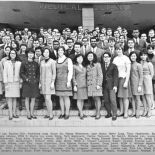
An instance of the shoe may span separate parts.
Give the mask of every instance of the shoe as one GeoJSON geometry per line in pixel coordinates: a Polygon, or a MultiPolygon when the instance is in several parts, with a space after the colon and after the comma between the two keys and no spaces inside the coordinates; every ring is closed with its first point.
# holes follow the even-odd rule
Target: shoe
{"type": "Polygon", "coordinates": [[[69,115],[65,115],[64,119],[66,120],[69,119],[69,115]]]}
{"type": "Polygon", "coordinates": [[[147,116],[147,112],[148,114],[147,110],[144,110],[143,115],[142,113],[142,117],[143,117],[147,116]]]}
{"type": "Polygon", "coordinates": [[[61,119],[65,117],[66,116],[61,114],[58,118],[59,119],[61,119]]]}
{"type": "Polygon", "coordinates": [[[49,116],[47,115],[45,115],[44,118],[49,118],[49,116]]]}
{"type": "Polygon", "coordinates": [[[27,119],[31,120],[32,119],[31,116],[27,116],[27,119]]]}
{"type": "Polygon", "coordinates": [[[97,120],[101,118],[101,115],[99,115],[94,118],[97,120]]]}
{"type": "Polygon", "coordinates": [[[146,116],[147,118],[151,117],[152,113],[151,115],[151,112],[148,112],[146,116]]]}
{"type": "Polygon", "coordinates": [[[19,116],[17,115],[13,115],[13,118],[19,118],[19,116]]]}
{"type": "Polygon", "coordinates": [[[13,118],[9,116],[9,120],[12,120],[13,118]]]}
{"type": "Polygon", "coordinates": [[[84,116],[79,116],[82,121],[84,118],[84,116]]]}
{"type": "Polygon", "coordinates": [[[105,118],[109,118],[113,116],[111,114],[107,114],[105,117],[105,118]]]}
{"type": "Polygon", "coordinates": [[[96,117],[96,115],[92,115],[91,117],[96,117]]]}
{"type": "Polygon", "coordinates": [[[51,117],[50,115],[49,120],[53,120],[54,116],[51,117]]]}
{"type": "Polygon", "coordinates": [[[32,115],[31,117],[32,119],[36,119],[38,118],[34,115],[32,115]]]}
{"type": "Polygon", "coordinates": [[[129,116],[131,117],[136,117],[136,114],[132,114],[132,115],[129,116]]]}
{"type": "Polygon", "coordinates": [[[116,117],[120,117],[124,116],[124,113],[121,114],[116,117]]]}
{"type": "Polygon", "coordinates": [[[112,120],[115,121],[117,118],[117,116],[112,116],[112,120]]]}

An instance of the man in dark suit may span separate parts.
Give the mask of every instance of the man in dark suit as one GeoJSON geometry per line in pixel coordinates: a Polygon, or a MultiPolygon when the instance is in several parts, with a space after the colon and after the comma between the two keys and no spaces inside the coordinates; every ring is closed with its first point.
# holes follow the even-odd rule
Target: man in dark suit
{"type": "Polygon", "coordinates": [[[111,60],[113,60],[117,55],[117,51],[116,53],[115,46],[116,46],[115,43],[115,38],[114,37],[110,37],[108,41],[108,45],[109,45],[107,49],[106,48],[106,52],[109,52],[111,55],[111,60]]]}
{"type": "Polygon", "coordinates": [[[118,70],[116,65],[111,62],[111,54],[109,52],[105,52],[102,57],[101,65],[103,74],[103,89],[104,95],[105,107],[107,111],[107,116],[106,114],[105,118],[110,118],[112,115],[112,120],[116,120],[117,118],[117,110],[116,95],[118,84],[118,70]]]}
{"type": "Polygon", "coordinates": [[[67,38],[66,43],[68,47],[68,48],[65,53],[66,57],[68,57],[72,54],[74,53],[74,47],[73,49],[74,44],[74,40],[71,38],[67,38]]]}
{"type": "Polygon", "coordinates": [[[101,56],[103,55],[104,51],[104,50],[97,47],[97,41],[95,37],[93,37],[90,39],[90,43],[91,45],[88,50],[86,54],[91,51],[96,54],[97,58],[97,61],[100,62],[101,62],[101,56]]]}
{"type": "Polygon", "coordinates": [[[133,34],[133,40],[135,44],[134,43],[134,48],[138,50],[140,50],[144,48],[146,48],[146,42],[143,40],[139,38],[139,35],[140,33],[138,29],[134,29],[136,30],[133,30],[132,36],[133,34]]]}
{"type": "Polygon", "coordinates": [[[73,61],[74,64],[75,55],[76,56],[78,54],[82,54],[81,51],[81,47],[83,45],[79,42],[75,42],[74,47],[74,53],[70,54],[69,58],[73,61]]]}
{"type": "Polygon", "coordinates": [[[60,46],[60,44],[58,40],[54,40],[53,43],[53,49],[51,51],[51,57],[53,60],[57,60],[58,56],[58,49],[60,46]]]}
{"type": "Polygon", "coordinates": [[[124,55],[129,56],[130,53],[134,51],[138,54],[136,55],[139,56],[140,52],[140,50],[136,49],[135,48],[135,44],[133,40],[134,39],[129,39],[128,42],[128,48],[124,53],[124,55]]]}

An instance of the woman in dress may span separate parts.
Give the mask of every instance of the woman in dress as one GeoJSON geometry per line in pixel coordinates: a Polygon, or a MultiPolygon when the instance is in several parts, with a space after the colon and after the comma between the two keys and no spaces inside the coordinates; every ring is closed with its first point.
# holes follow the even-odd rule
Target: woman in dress
{"type": "Polygon", "coordinates": [[[87,83],[86,76],[86,69],[83,64],[84,58],[85,57],[81,54],[77,54],[79,55],[76,55],[74,59],[75,63],[75,65],[73,67],[73,78],[74,92],[73,99],[76,99],[77,101],[77,106],[79,111],[79,115],[80,119],[84,119],[85,115],[83,114],[83,110],[84,100],[87,99],[88,99],[87,83]]]}
{"type": "Polygon", "coordinates": [[[116,51],[118,55],[114,58],[113,63],[116,64],[116,65],[118,69],[119,76],[118,93],[117,95],[119,99],[120,111],[119,116],[123,116],[123,114],[125,119],[128,118],[128,112],[129,102],[129,98],[133,97],[132,96],[130,84],[129,80],[130,76],[131,62],[129,58],[125,55],[123,55],[123,51],[120,45],[117,45],[116,47],[116,51]]]}
{"type": "MultiPolygon", "coordinates": [[[[155,72],[155,51],[154,46],[150,44],[150,45],[147,46],[148,57],[148,61],[152,63],[153,64],[154,74],[155,72]]],[[[153,94],[151,96],[152,105],[152,109],[154,109],[155,107],[154,95],[155,93],[155,74],[152,79],[153,89],[153,94]]]]}
{"type": "Polygon", "coordinates": [[[141,103],[140,96],[143,95],[143,71],[142,66],[141,64],[137,62],[137,56],[136,51],[135,53],[134,51],[130,53],[129,56],[129,57],[131,61],[131,66],[130,77],[131,89],[133,97],[134,102],[132,102],[136,104],[137,105],[133,106],[133,111],[136,112],[136,118],[139,118],[140,116],[140,107],[141,103]]]}
{"type": "Polygon", "coordinates": [[[27,112],[27,118],[29,119],[33,118],[34,119],[38,118],[34,115],[34,111],[35,99],[39,94],[39,85],[40,71],[38,63],[34,61],[34,55],[35,53],[33,49],[28,49],[26,53],[27,57],[27,61],[23,61],[21,65],[20,74],[20,75],[23,80],[22,92],[22,96],[25,97],[25,105],[27,112]]]}
{"type": "Polygon", "coordinates": [[[5,96],[7,99],[8,106],[9,110],[9,120],[12,120],[12,118],[18,118],[18,116],[16,114],[16,109],[17,97],[20,97],[20,88],[21,84],[20,75],[19,76],[20,72],[21,63],[19,60],[18,62],[17,53],[15,50],[11,50],[9,54],[9,59],[4,63],[4,67],[3,76],[5,87],[5,96]]]}
{"type": "Polygon", "coordinates": [[[63,119],[61,118],[67,119],[69,118],[70,104],[70,100],[69,96],[73,96],[72,91],[72,86],[71,82],[73,75],[73,64],[71,59],[66,57],[64,54],[65,54],[65,48],[61,46],[60,46],[58,50],[58,57],[56,65],[56,95],[59,96],[61,111],[61,116],[60,114],[59,119],[63,119]]]}
{"type": "Polygon", "coordinates": [[[97,58],[96,54],[95,54],[92,52],[88,52],[86,56],[86,61],[87,77],[87,85],[88,93],[88,97],[93,97],[93,98],[95,102],[96,112],[95,119],[100,119],[101,116],[100,111],[101,105],[101,101],[100,97],[103,96],[102,92],[102,88],[103,76],[101,67],[100,63],[97,63],[97,58]]]}
{"type": "Polygon", "coordinates": [[[143,88],[144,94],[142,98],[143,98],[144,111],[143,116],[150,117],[152,115],[151,112],[152,101],[151,100],[151,95],[153,95],[152,79],[154,75],[154,71],[152,63],[147,61],[148,55],[147,50],[145,49],[141,52],[140,53],[140,57],[143,70],[143,88]]]}
{"type": "Polygon", "coordinates": [[[54,60],[50,58],[50,50],[47,48],[45,48],[43,52],[43,54],[44,60],[41,61],[40,68],[40,82],[41,94],[43,94],[45,99],[45,102],[47,107],[48,115],[45,116],[45,118],[49,118],[49,120],[52,120],[53,118],[53,105],[51,99],[51,94],[55,94],[55,86],[56,70],[56,65],[54,60]]]}

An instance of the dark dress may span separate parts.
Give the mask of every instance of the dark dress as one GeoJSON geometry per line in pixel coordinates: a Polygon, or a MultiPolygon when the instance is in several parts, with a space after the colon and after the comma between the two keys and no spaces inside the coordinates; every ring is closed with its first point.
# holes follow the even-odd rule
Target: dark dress
{"type": "Polygon", "coordinates": [[[28,62],[30,61],[24,61],[26,62],[22,62],[20,71],[20,75],[23,81],[22,90],[22,96],[25,97],[35,98],[36,97],[39,95],[39,82],[40,72],[38,63],[34,62],[36,61],[28,62]]]}

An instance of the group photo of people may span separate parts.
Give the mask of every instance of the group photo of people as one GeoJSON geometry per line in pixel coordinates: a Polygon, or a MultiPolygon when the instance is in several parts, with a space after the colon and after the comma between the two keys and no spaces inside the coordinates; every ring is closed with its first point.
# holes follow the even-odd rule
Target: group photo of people
{"type": "Polygon", "coordinates": [[[84,114],[84,110],[95,110],[95,115],[91,115],[92,119],[99,120],[101,117],[110,118],[114,121],[119,117],[126,119],[134,116],[137,120],[141,117],[146,117],[150,118],[155,105],[154,101],[155,65],[155,29],[150,29],[147,33],[143,32],[137,28],[133,29],[130,35],[126,28],[119,26],[115,29],[104,27],[96,27],[91,31],[82,27],[84,26],[78,26],[77,29],[65,28],[61,31],[56,28],[50,28],[41,27],[37,32],[28,28],[19,29],[3,28],[0,31],[0,100],[5,100],[0,110],[8,109],[8,120],[17,119],[21,116],[16,111],[26,109],[27,119],[37,119],[38,116],[34,115],[36,103],[39,109],[46,109],[47,113],[43,118],[52,120],[56,117],[53,110],[60,110],[60,114],[57,118],[68,120],[73,106],[78,112],[77,117],[82,120],[89,116],[84,114]],[[102,107],[106,108],[106,116],[101,115],[102,107]],[[133,111],[129,116],[129,107],[133,111]],[[141,108],[143,112],[141,113],[141,108]]]}

